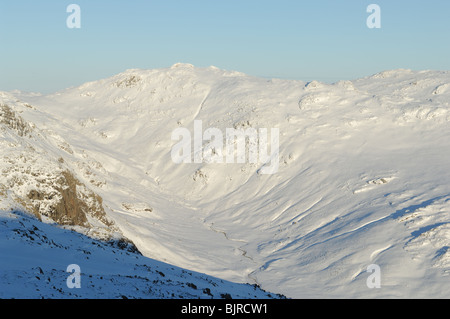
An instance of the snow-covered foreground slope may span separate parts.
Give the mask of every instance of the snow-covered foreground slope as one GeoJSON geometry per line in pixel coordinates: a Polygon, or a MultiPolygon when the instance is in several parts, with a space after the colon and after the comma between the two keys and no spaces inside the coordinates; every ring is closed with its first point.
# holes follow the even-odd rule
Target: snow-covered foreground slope
{"type": "Polygon", "coordinates": [[[131,252],[106,242],[95,240],[78,233],[41,222],[26,214],[15,211],[11,212],[0,211],[0,298],[18,298],[22,299],[37,298],[75,298],[106,299],[134,298],[157,299],[222,299],[226,298],[241,299],[266,299],[279,297],[265,292],[254,286],[234,283],[176,267],[144,257],[136,252],[131,252]],[[75,279],[76,273],[72,265],[79,266],[79,279],[75,279]]]}
{"type": "MultiPolygon", "coordinates": [[[[144,256],[235,282],[257,283],[265,290],[293,297],[450,297],[450,72],[398,70],[383,72],[367,78],[330,84],[256,78],[215,68],[197,68],[182,63],[170,68],[154,70],[129,70],[113,77],[49,95],[14,92],[0,94],[0,102],[16,113],[16,120],[4,130],[1,155],[3,172],[0,187],[17,199],[40,200],[33,191],[41,187],[38,176],[49,167],[51,172],[71,172],[76,180],[81,199],[90,199],[82,232],[104,236],[123,236],[132,242],[144,256]],[[261,164],[214,163],[176,164],[171,159],[172,133],[176,128],[186,128],[194,133],[194,121],[201,121],[204,129],[217,128],[223,132],[228,128],[279,128],[279,170],[273,175],[260,174],[261,164]],[[369,289],[366,282],[370,274],[365,270],[374,263],[381,268],[381,289],[369,289]],[[104,210],[90,213],[100,202],[104,210]],[[26,154],[33,158],[35,164],[30,164],[26,154]],[[38,174],[32,170],[41,167],[38,174]]],[[[37,190],[47,195],[57,188],[49,181],[57,175],[46,178],[48,190],[37,190]]]]}

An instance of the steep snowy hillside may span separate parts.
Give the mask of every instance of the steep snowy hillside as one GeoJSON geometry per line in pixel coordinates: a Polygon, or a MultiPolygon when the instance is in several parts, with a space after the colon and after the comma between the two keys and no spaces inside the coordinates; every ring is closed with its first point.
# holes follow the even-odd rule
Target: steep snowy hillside
{"type": "MultiPolygon", "coordinates": [[[[1,93],[0,103],[16,120],[4,120],[0,189],[10,192],[32,210],[40,200],[41,216],[52,216],[48,196],[56,188],[51,172],[71,172],[81,202],[88,202],[90,208],[83,210],[87,228],[105,237],[124,238],[137,248],[144,256],[232,281],[260,285],[263,289],[293,297],[445,297],[450,295],[450,124],[450,72],[397,70],[384,72],[354,81],[341,81],[333,84],[256,78],[215,68],[197,68],[187,64],[178,64],[166,69],[148,70],[129,70],[113,77],[48,95],[17,92],[1,93]],[[228,128],[279,129],[279,168],[272,174],[261,174],[264,163],[209,163],[205,161],[177,164],[172,160],[173,132],[180,128],[190,130],[193,139],[200,122],[201,134],[211,127],[225,133],[228,128]],[[377,264],[381,270],[381,289],[369,289],[367,266],[377,264]],[[34,177],[36,169],[49,174],[43,187],[34,177]]],[[[211,149],[211,141],[205,139],[202,147],[211,149]]]]}
{"type": "Polygon", "coordinates": [[[75,232],[44,223],[26,214],[15,211],[0,211],[0,298],[40,299],[47,298],[67,299],[71,298],[118,299],[142,298],[149,299],[222,299],[226,298],[239,299],[260,299],[279,298],[280,296],[268,294],[255,286],[233,283],[152,260],[111,242],[98,241],[75,232]],[[78,267],[79,278],[74,267],[78,267]]]}

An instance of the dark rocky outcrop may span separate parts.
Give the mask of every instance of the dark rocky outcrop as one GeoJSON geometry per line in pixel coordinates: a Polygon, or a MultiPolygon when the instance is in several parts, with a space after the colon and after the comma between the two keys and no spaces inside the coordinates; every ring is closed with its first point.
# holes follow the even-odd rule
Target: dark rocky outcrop
{"type": "Polygon", "coordinates": [[[69,170],[62,171],[62,173],[56,184],[52,187],[54,192],[45,194],[37,190],[29,191],[28,198],[32,201],[35,215],[45,214],[58,224],[76,226],[80,226],[89,227],[88,223],[87,214],[99,220],[107,226],[111,226],[112,222],[108,221],[102,203],[102,198],[93,192],[86,189],[86,188],[69,170]],[[56,197],[60,199],[56,203],[49,206],[48,211],[42,211],[40,201],[53,199],[56,197]],[[84,188],[84,193],[77,190],[82,187],[84,188]]]}
{"type": "Polygon", "coordinates": [[[20,137],[29,136],[31,132],[31,127],[18,115],[7,105],[0,105],[0,123],[13,130],[17,133],[20,137]]]}

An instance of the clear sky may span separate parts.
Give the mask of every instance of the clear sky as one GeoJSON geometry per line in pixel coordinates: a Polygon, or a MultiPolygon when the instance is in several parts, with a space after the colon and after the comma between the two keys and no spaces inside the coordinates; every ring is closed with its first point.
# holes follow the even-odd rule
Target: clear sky
{"type": "Polygon", "coordinates": [[[131,68],[146,69],[168,67],[178,62],[190,63],[200,67],[213,65],[228,70],[235,70],[256,76],[333,82],[342,79],[355,79],[389,69],[406,68],[417,70],[427,69],[450,70],[450,0],[194,0],[0,0],[0,90],[7,91],[16,89],[46,93],[107,77],[131,68]],[[369,29],[365,23],[368,17],[367,6],[373,3],[381,7],[381,29],[369,29]],[[81,29],[69,29],[65,23],[70,14],[65,11],[71,3],[81,6],[81,29]]]}

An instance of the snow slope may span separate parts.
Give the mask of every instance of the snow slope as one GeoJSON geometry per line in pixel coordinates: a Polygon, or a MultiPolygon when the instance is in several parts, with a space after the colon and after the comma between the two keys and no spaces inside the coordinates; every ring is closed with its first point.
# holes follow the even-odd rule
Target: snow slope
{"type": "MultiPolygon", "coordinates": [[[[214,67],[198,68],[188,64],[177,64],[169,68],[152,70],[128,70],[113,77],[48,95],[17,92],[1,93],[0,102],[15,111],[40,137],[15,137],[15,144],[28,143],[42,150],[41,156],[71,171],[86,188],[102,198],[106,220],[114,225],[114,231],[133,242],[144,256],[235,282],[258,284],[264,289],[291,297],[448,297],[450,293],[450,231],[450,134],[450,72],[393,70],[353,81],[341,81],[333,84],[257,78],[237,72],[221,70],[214,67]],[[193,132],[195,120],[202,120],[203,129],[215,127],[225,132],[226,128],[279,128],[279,170],[271,175],[258,174],[261,164],[220,164],[216,163],[176,164],[171,160],[172,132],[177,128],[186,128],[193,132]],[[379,264],[381,271],[381,289],[368,289],[366,282],[369,275],[366,270],[370,264],[379,264]]],[[[98,233],[108,232],[110,227],[92,217],[91,221],[98,233]]],[[[10,189],[19,199],[28,193],[22,187],[10,189]]],[[[11,178],[4,175],[0,185],[6,185],[11,178]]],[[[11,143],[4,133],[3,144],[11,143]]],[[[4,159],[10,148],[3,148],[4,159]]]]}
{"type": "Polygon", "coordinates": [[[132,298],[159,299],[222,299],[226,298],[241,299],[259,299],[278,298],[281,296],[271,295],[254,286],[233,283],[209,276],[176,267],[144,257],[136,252],[131,252],[107,242],[95,240],[82,234],[41,222],[27,214],[16,211],[0,211],[0,270],[0,298],[39,299],[43,298],[62,299],[87,298],[92,299],[128,299],[132,298]],[[79,288],[73,286],[78,282],[73,278],[74,270],[70,267],[75,260],[80,270],[79,288]]]}

